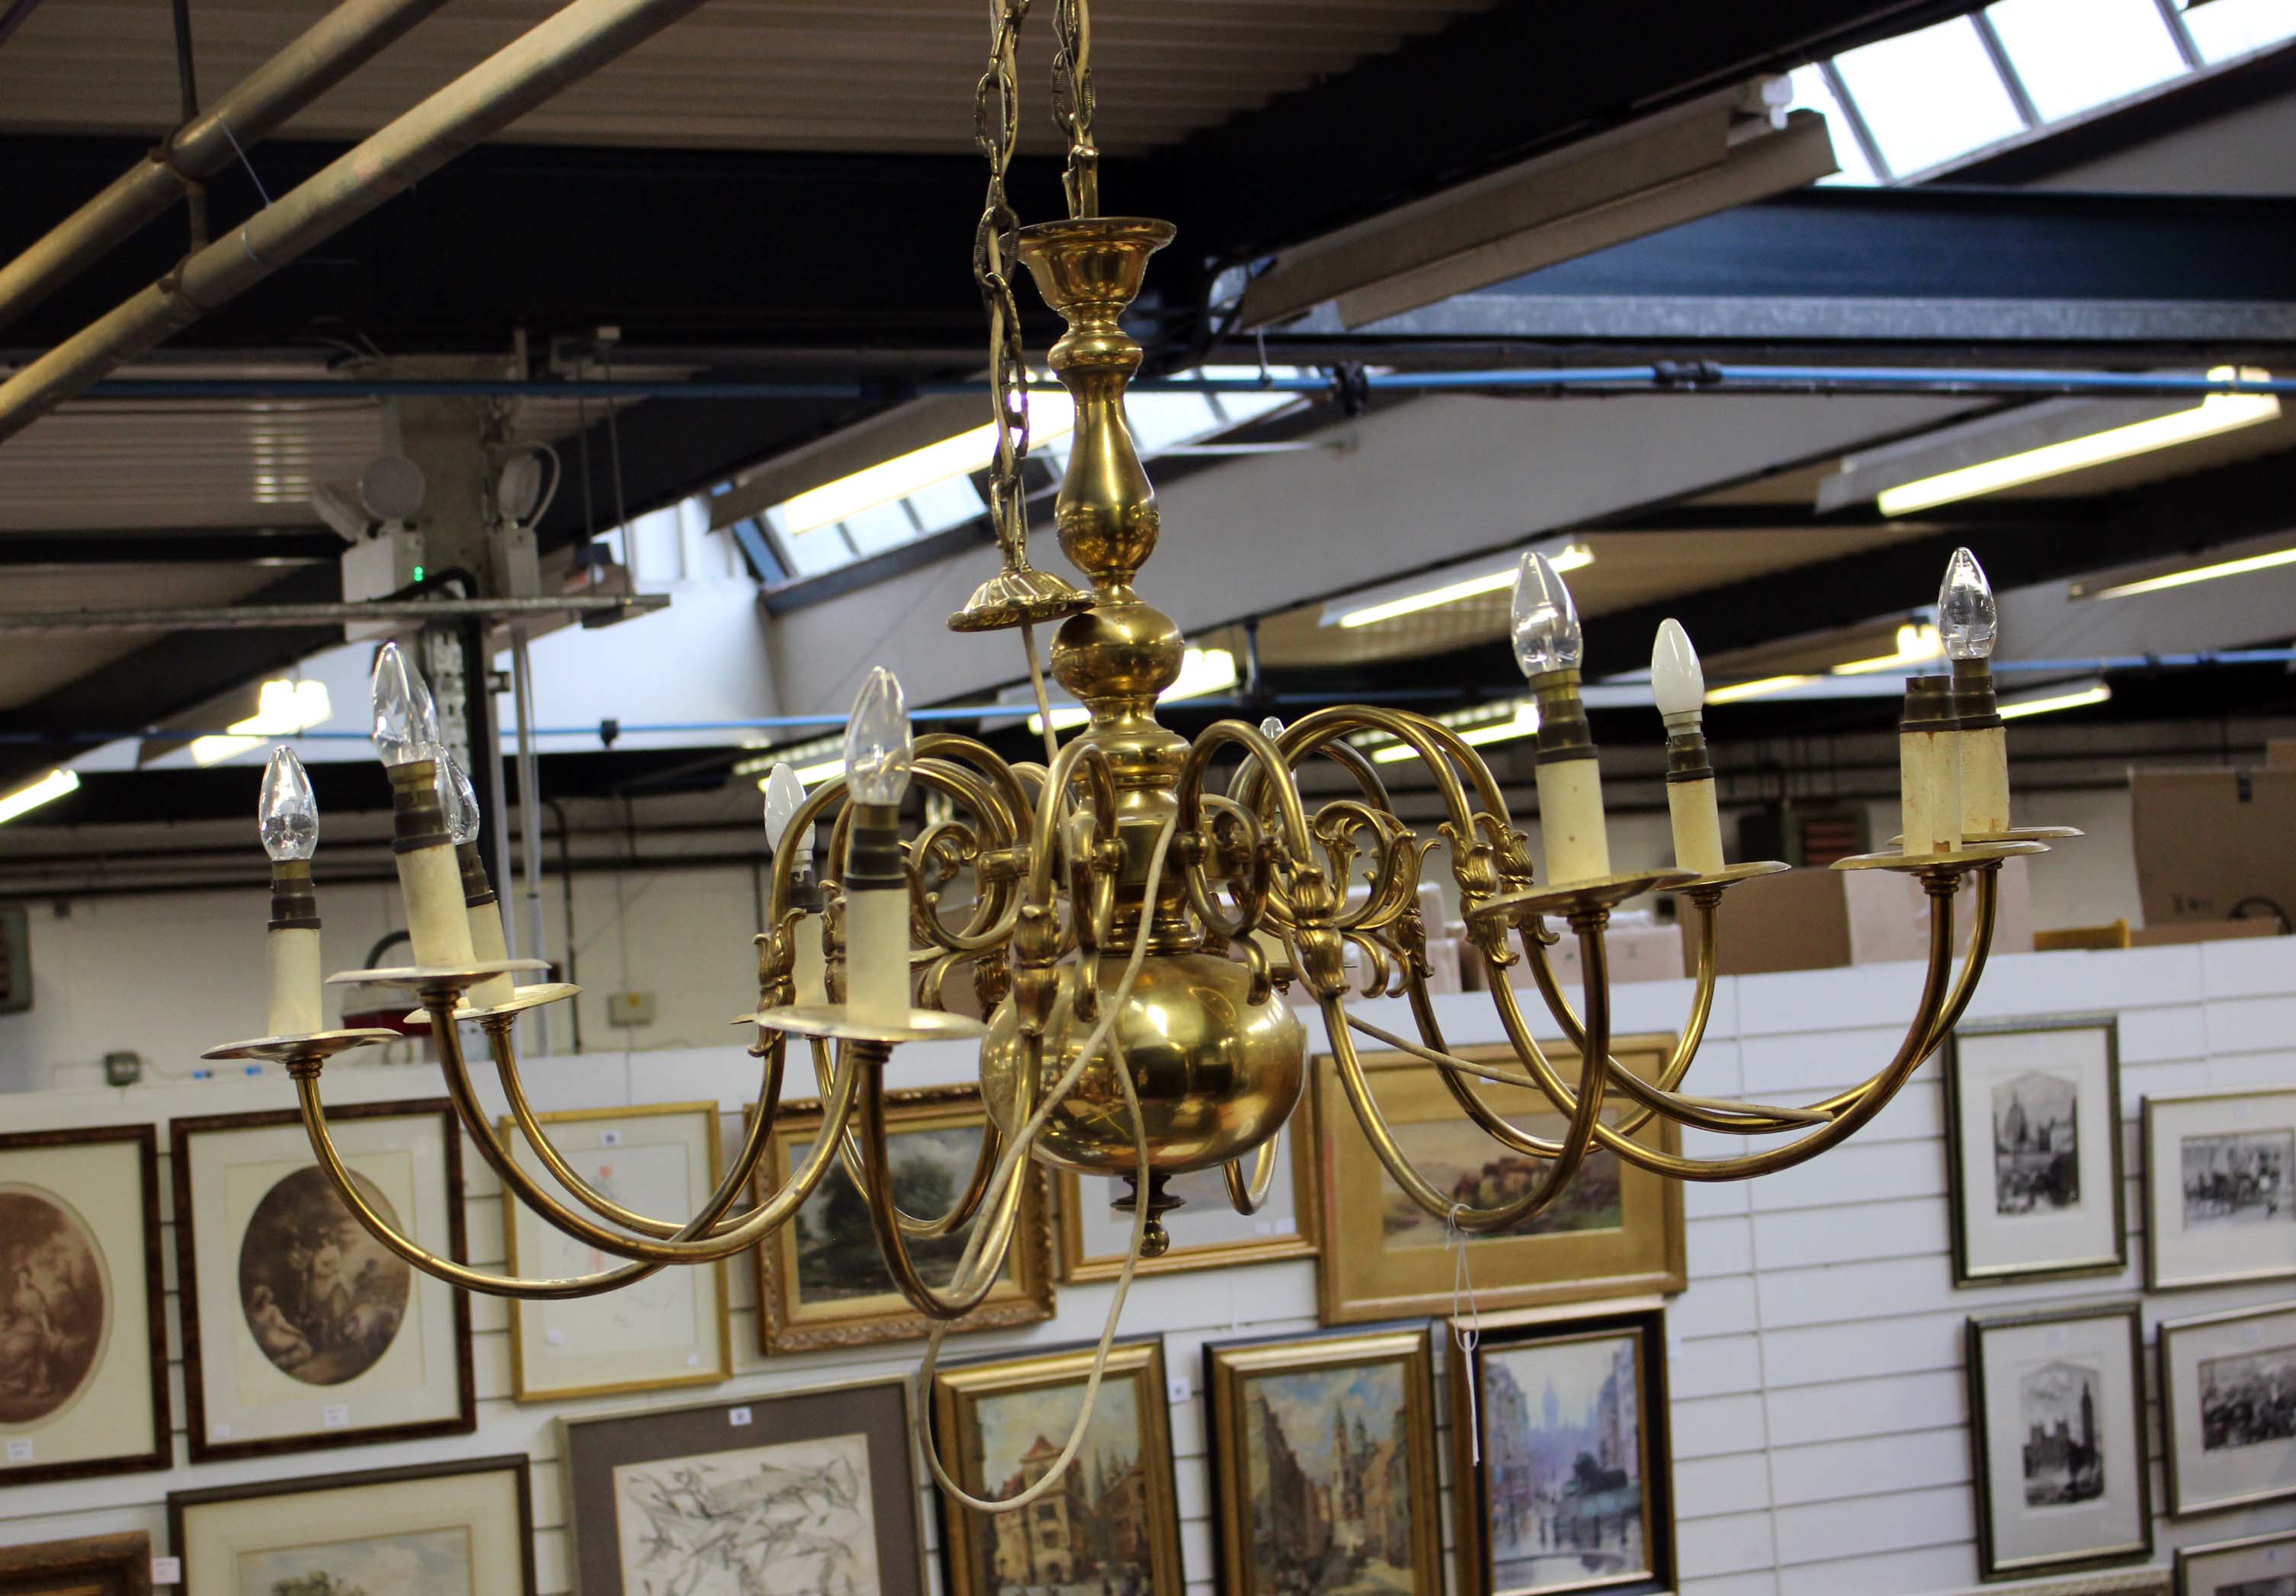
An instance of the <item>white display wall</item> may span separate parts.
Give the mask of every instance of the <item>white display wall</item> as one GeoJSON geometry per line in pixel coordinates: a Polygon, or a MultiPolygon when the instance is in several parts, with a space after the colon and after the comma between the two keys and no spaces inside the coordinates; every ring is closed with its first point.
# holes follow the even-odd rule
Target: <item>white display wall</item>
{"type": "MultiPolygon", "coordinates": [[[[1673,1438],[1684,1596],[1874,1596],[1964,1591],[1978,1584],[1962,1335],[1967,1315],[2138,1296],[2144,1254],[2134,1120],[2146,1094],[2296,1084],[2296,937],[2129,951],[2021,955],[1995,962],[1970,1018],[2118,1014],[2132,1265],[2120,1277],[1957,1291],[1951,1285],[1939,1066],[1929,1063],[1895,1104],[1847,1145],[1800,1168],[1753,1183],[1687,1191],[1689,1289],[1669,1305],[1673,1438]]],[[[0,1490],[0,1542],[144,1529],[162,1551],[168,1491],[524,1451],[534,1461],[538,1591],[551,1596],[570,1588],[558,1469],[557,1414],[644,1405],[626,1396],[568,1406],[512,1403],[504,1306],[481,1298],[475,1316],[480,1412],[477,1435],[0,1490]]],[[[1915,966],[1888,965],[1725,980],[1692,1090],[1798,1101],[1863,1079],[1893,1050],[1920,983],[1915,966]]],[[[1199,1351],[1206,1340],[1316,1330],[1315,1264],[1294,1262],[1152,1278],[1136,1288],[1124,1330],[1164,1336],[1168,1369],[1191,1387],[1171,1414],[1190,1592],[1214,1589],[1199,1351]]],[[[528,1076],[542,1109],[718,1099],[733,1118],[752,1093],[756,1064],[734,1041],[727,1046],[537,1061],[528,1076]]],[[[5,1130],[73,1127],[289,1106],[287,1081],[266,1077],[4,1098],[5,1130]]],[[[756,1353],[755,1284],[746,1264],[734,1269],[737,1376],[726,1387],[660,1394],[661,1405],[908,1371],[914,1346],[767,1359],[756,1353]]],[[[1026,1330],[952,1339],[951,1356],[1085,1340],[1098,1332],[1110,1288],[1062,1288],[1056,1319],[1026,1330]]],[[[2157,1550],[2296,1526],[2294,1502],[2157,1525],[2157,1550]]],[[[332,1101],[437,1096],[436,1073],[421,1067],[334,1068],[327,1076],[332,1101]]],[[[2292,1283],[2161,1294],[2144,1301],[2146,1323],[2296,1297],[2292,1283]]],[[[1686,983],[1619,988],[1620,1032],[1673,1030],[1687,1002],[1686,983]]],[[[474,1155],[465,1155],[472,1257],[499,1264],[502,1228],[497,1191],[474,1155]]],[[[970,1050],[944,1046],[905,1051],[889,1073],[897,1086],[968,1080],[970,1050]]],[[[1473,994],[1437,1000],[1454,1044],[1499,1039],[1487,999],[1473,994]]],[[[172,1231],[167,1235],[172,1403],[179,1431],[184,1410],[172,1231]]],[[[2156,1502],[2161,1501],[2154,1373],[2147,1362],[2156,1502]]],[[[1721,1153],[1737,1140],[1692,1133],[1685,1151],[1721,1153]]],[[[1408,1018],[1372,1004],[1365,1016],[1395,1027],[1408,1018]]],[[[799,1068],[788,1094],[813,1089],[799,1068]]]]}

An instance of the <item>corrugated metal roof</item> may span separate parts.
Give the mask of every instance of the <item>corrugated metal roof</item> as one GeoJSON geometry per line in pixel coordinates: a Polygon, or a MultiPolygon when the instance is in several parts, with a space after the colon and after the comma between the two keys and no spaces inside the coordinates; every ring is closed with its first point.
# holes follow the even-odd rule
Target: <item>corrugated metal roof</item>
{"type": "MultiPolygon", "coordinates": [[[[986,8],[976,0],[718,0],[529,116],[512,131],[516,139],[573,143],[804,150],[960,151],[972,148],[972,92],[988,46],[986,8]]],[[[1112,154],[1141,151],[1256,106],[1489,5],[1492,0],[1099,0],[1093,12],[1100,143],[1112,154]]],[[[38,7],[0,53],[0,130],[159,135],[176,122],[177,91],[169,8],[146,0],[61,0],[38,7]]],[[[332,137],[365,135],[557,9],[549,0],[459,0],[289,124],[288,136],[332,137]]],[[[199,81],[210,96],[247,73],[328,8],[328,0],[193,0],[191,9],[199,81]]],[[[1056,145],[1046,93],[1053,47],[1049,4],[1032,16],[1023,45],[1024,144],[1039,149],[1056,145]]]]}

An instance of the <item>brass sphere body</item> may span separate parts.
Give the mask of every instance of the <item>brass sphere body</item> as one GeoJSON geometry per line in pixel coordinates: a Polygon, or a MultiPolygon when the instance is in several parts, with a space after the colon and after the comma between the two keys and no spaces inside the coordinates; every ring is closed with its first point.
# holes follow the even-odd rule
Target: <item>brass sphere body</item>
{"type": "MultiPolygon", "coordinates": [[[[1137,1169],[1130,1116],[1107,1057],[1111,1051],[1130,1060],[1146,1133],[1152,1170],[1172,1174],[1212,1167],[1250,1152],[1278,1132],[1299,1102],[1306,1074],[1306,1033],[1300,1018],[1276,996],[1248,1003],[1250,972],[1245,965],[1215,954],[1181,953],[1148,956],[1113,1028],[1111,1042],[1048,1119],[1035,1151],[1046,1163],[1086,1173],[1123,1176],[1137,1169]]],[[[993,1013],[981,1056],[981,1083],[988,1110],[1008,1134],[1017,1128],[1013,1107],[1024,1057],[1013,1003],[1008,1000],[993,1013]]],[[[1065,1045],[1046,1048],[1041,1087],[1050,1087],[1096,1027],[1072,1013],[1077,966],[1062,968],[1048,1033],[1065,1045]]],[[[1105,1003],[1121,980],[1123,960],[1104,959],[1098,983],[1105,1003]]]]}

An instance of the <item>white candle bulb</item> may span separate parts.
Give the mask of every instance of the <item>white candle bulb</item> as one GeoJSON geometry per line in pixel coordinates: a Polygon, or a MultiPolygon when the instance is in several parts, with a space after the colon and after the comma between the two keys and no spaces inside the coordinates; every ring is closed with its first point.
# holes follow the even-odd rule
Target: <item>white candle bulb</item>
{"type": "MultiPolygon", "coordinates": [[[[764,823],[769,849],[778,857],[790,824],[807,798],[804,786],[788,763],[775,763],[764,786],[764,823]]],[[[806,868],[816,848],[816,827],[810,822],[795,840],[801,870],[806,868]]]]}
{"type": "Polygon", "coordinates": [[[438,790],[452,840],[458,846],[477,841],[481,827],[481,813],[473,783],[454,754],[442,750],[434,750],[438,765],[438,790]]]}
{"type": "Polygon", "coordinates": [[[1525,553],[1518,570],[1513,598],[1512,642],[1519,667],[1528,678],[1580,666],[1583,653],[1583,634],[1570,591],[1546,556],[1536,550],[1525,553]]]}
{"type": "Polygon", "coordinates": [[[282,745],[273,749],[262,780],[258,812],[258,833],[266,854],[274,862],[308,861],[314,856],[318,839],[318,816],[315,796],[305,767],[292,750],[282,745]]]}
{"type": "Polygon", "coordinates": [[[1992,654],[1997,633],[1997,605],[1992,590],[1972,552],[1963,546],[1952,553],[1938,595],[1939,627],[1947,653],[1951,659],[1987,659],[1992,654]]]}
{"type": "Polygon", "coordinates": [[[1285,730],[1285,723],[1279,717],[1271,716],[1262,720],[1259,728],[1262,734],[1271,741],[1280,740],[1285,730]]]}
{"type": "Polygon", "coordinates": [[[853,706],[845,738],[844,752],[849,794],[856,803],[898,805],[906,790],[914,760],[910,724],[900,684],[890,669],[873,667],[853,706]]]}
{"type": "Polygon", "coordinates": [[[441,740],[436,706],[422,675],[395,642],[385,644],[377,656],[372,679],[373,736],[386,765],[398,765],[432,757],[441,740]]]}
{"type": "Polygon", "coordinates": [[[1674,618],[1662,620],[1654,642],[1652,665],[1653,690],[1658,709],[1670,723],[1678,716],[1698,717],[1702,712],[1705,689],[1702,667],[1685,628],[1674,618]]]}

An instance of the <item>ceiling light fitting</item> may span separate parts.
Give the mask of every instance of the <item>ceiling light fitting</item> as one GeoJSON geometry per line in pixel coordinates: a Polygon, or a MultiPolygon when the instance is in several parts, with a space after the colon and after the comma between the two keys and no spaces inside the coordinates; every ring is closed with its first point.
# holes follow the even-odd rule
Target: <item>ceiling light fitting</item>
{"type": "Polygon", "coordinates": [[[69,768],[56,768],[35,781],[0,797],[0,823],[10,822],[34,809],[78,790],[81,782],[78,773],[69,768]]]}
{"type": "MultiPolygon", "coordinates": [[[[1418,579],[1409,584],[1392,584],[1326,603],[1318,625],[1354,629],[1512,588],[1522,557],[1519,550],[1497,561],[1418,579]]],[[[1572,542],[1546,547],[1551,566],[1561,574],[1593,565],[1595,554],[1586,544],[1572,542]]]]}
{"type": "Polygon", "coordinates": [[[2111,686],[2100,678],[2082,683],[2054,687],[2001,700],[1998,708],[1998,715],[2005,720],[2106,703],[2112,698],[2111,686]]]}
{"type": "Polygon", "coordinates": [[[2089,582],[2074,583],[2069,589],[2069,597],[2079,600],[2126,598],[2231,577],[2251,574],[2296,563],[2296,547],[2191,567],[2158,575],[2101,585],[2089,582]]]}

